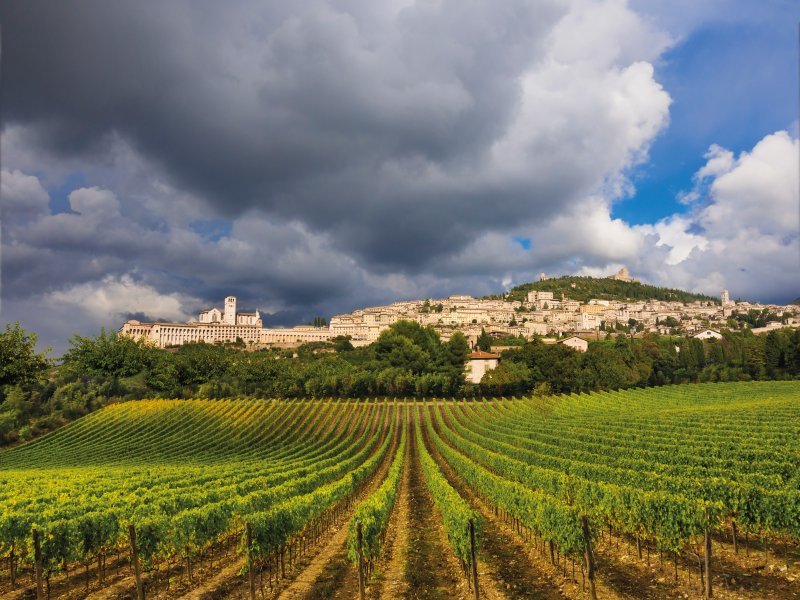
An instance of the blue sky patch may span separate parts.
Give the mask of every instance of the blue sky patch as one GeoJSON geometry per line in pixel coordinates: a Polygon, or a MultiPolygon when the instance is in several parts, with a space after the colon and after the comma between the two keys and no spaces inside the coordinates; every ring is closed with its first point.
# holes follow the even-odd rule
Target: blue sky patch
{"type": "Polygon", "coordinates": [[[514,236],[512,240],[525,250],[531,250],[531,240],[532,239],[518,236],[514,236]]]}

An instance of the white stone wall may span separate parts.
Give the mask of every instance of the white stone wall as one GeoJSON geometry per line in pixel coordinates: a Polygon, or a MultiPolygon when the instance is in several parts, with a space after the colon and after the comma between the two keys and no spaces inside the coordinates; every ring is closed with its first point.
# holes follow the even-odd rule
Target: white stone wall
{"type": "Polygon", "coordinates": [[[498,359],[468,359],[466,367],[466,380],[476,384],[480,382],[486,372],[495,368],[498,366],[498,359]]]}

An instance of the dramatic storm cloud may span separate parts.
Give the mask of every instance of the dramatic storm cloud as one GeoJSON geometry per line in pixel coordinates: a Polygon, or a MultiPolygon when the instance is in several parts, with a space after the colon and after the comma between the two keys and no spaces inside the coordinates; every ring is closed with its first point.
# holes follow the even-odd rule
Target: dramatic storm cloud
{"type": "Polygon", "coordinates": [[[716,293],[721,285],[746,298],[787,300],[797,294],[797,222],[780,216],[797,209],[796,132],[755,131],[746,144],[723,149],[725,140],[707,139],[701,152],[674,161],[709,162],[677,185],[675,214],[646,221],[619,218],[614,207],[653,203],[636,195],[637,180],[650,169],[649,152],[658,138],[669,135],[672,91],[659,80],[693,31],[717,15],[690,10],[684,20],[643,12],[621,0],[358,2],[171,2],[165,4],[11,1],[0,6],[3,37],[2,222],[2,320],[20,320],[60,348],[71,332],[118,326],[129,314],[180,320],[229,293],[287,323],[395,299],[458,292],[484,294],[532,278],[535,273],[605,273],[625,263],[639,278],[716,293]]]}

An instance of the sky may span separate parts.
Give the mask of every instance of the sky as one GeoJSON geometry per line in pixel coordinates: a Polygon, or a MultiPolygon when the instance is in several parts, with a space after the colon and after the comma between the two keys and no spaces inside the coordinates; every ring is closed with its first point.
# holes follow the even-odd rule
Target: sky
{"type": "Polygon", "coordinates": [[[606,276],[623,266],[644,282],[718,295],[726,287],[733,298],[785,303],[800,296],[800,212],[798,130],[798,18],[797,3],[787,1],[515,0],[340,1],[111,3],[100,0],[9,0],[0,4],[0,201],[0,324],[18,321],[59,354],[72,334],[89,335],[119,327],[127,318],[185,321],[233,294],[245,310],[260,309],[267,325],[289,325],[402,299],[497,293],[545,274],[606,276]]]}

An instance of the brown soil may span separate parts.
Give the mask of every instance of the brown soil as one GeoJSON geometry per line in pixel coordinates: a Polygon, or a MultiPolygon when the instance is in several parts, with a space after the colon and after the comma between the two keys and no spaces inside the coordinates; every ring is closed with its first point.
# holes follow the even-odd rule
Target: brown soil
{"type": "MultiPolygon", "coordinates": [[[[182,597],[188,593],[196,586],[210,580],[214,580],[222,573],[237,572],[243,562],[235,550],[239,539],[233,539],[225,546],[221,546],[212,552],[207,552],[202,562],[196,561],[192,566],[192,582],[189,582],[184,563],[175,561],[168,565],[160,565],[159,571],[143,574],[146,597],[173,598],[182,597]]],[[[124,600],[136,598],[135,580],[127,567],[116,580],[109,580],[107,586],[85,597],[92,600],[124,600]]]]}
{"type": "Polygon", "coordinates": [[[460,572],[460,567],[451,550],[440,518],[426,485],[418,455],[414,430],[412,423],[410,429],[411,460],[409,464],[409,538],[407,546],[404,580],[406,584],[404,589],[399,590],[399,597],[410,599],[424,598],[429,599],[439,599],[468,598],[467,582],[460,572]]]}
{"type": "MultiPolygon", "coordinates": [[[[87,596],[86,573],[84,566],[72,568],[69,572],[52,576],[50,580],[50,592],[51,598],[77,599],[90,597],[99,590],[104,588],[128,577],[128,563],[125,557],[116,562],[115,556],[108,556],[104,581],[101,587],[97,574],[96,563],[89,567],[89,583],[87,596]]],[[[0,597],[6,600],[28,600],[36,597],[36,585],[35,576],[32,570],[27,569],[23,572],[18,574],[15,587],[11,587],[10,581],[5,581],[0,590],[0,597]]],[[[43,581],[43,589],[46,595],[46,585],[43,581]]]]}
{"type": "MultiPolygon", "coordinates": [[[[779,558],[772,557],[765,567],[763,546],[756,552],[751,547],[749,559],[740,543],[739,554],[735,554],[731,543],[715,538],[712,545],[712,577],[714,597],[734,600],[772,598],[800,599],[800,576],[793,565],[792,554],[788,555],[788,567],[782,553],[779,558]]],[[[601,565],[615,574],[615,586],[620,587],[630,586],[630,581],[650,581],[650,587],[660,586],[674,591],[676,597],[703,597],[697,556],[686,552],[678,558],[678,581],[676,585],[673,557],[665,555],[662,565],[657,551],[651,551],[650,567],[646,563],[646,552],[643,547],[643,559],[639,559],[634,542],[614,536],[609,542],[607,536],[601,536],[602,540],[598,545],[601,565]]]]}
{"type": "MultiPolygon", "coordinates": [[[[322,550],[315,556],[311,562],[278,597],[281,600],[295,600],[319,598],[353,598],[358,592],[358,584],[356,572],[347,557],[346,543],[348,531],[347,525],[352,512],[350,512],[345,520],[337,527],[334,535],[322,550]]],[[[380,477],[378,482],[384,478],[380,477]]]]}

